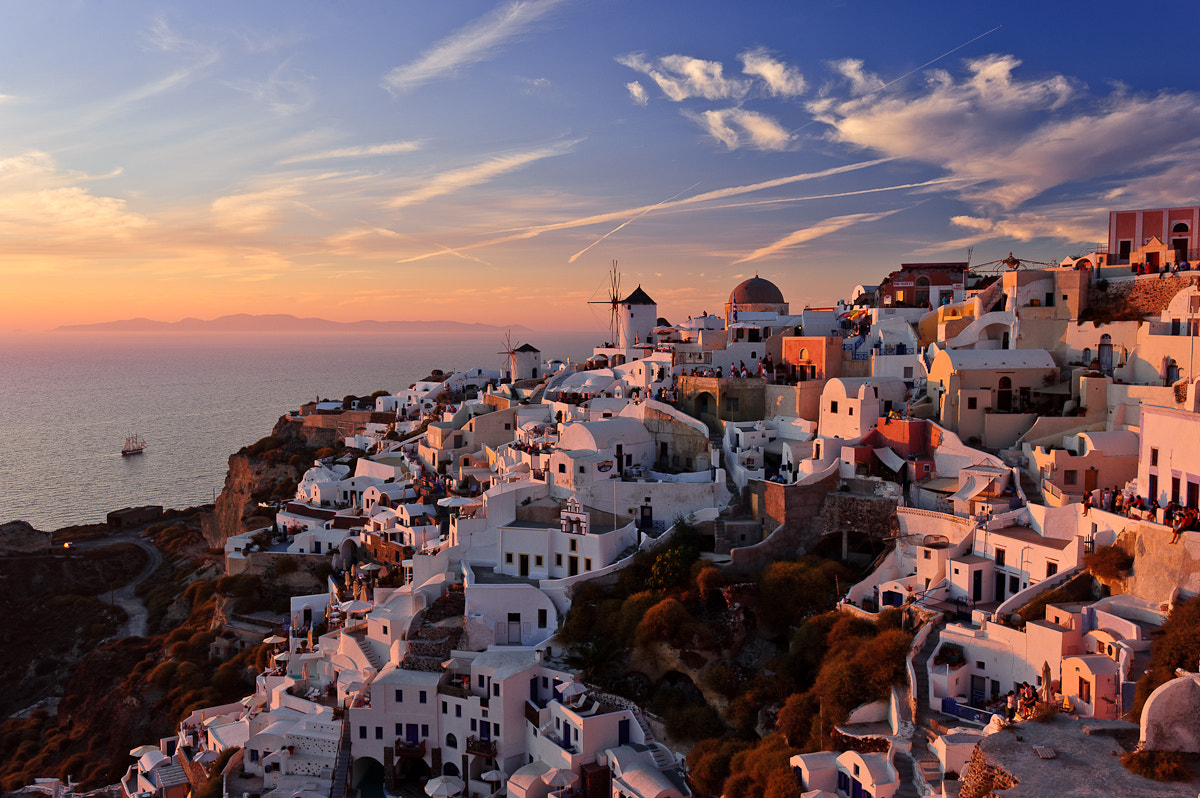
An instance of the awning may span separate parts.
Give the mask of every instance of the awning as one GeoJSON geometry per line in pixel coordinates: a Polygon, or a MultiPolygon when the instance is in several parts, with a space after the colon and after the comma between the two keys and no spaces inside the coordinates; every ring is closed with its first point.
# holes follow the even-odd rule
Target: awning
{"type": "Polygon", "coordinates": [[[970,475],[958,491],[951,495],[950,499],[965,501],[969,500],[985,490],[991,482],[992,478],[973,475],[970,475]]]}
{"type": "Polygon", "coordinates": [[[905,461],[901,458],[889,447],[875,448],[874,451],[875,455],[889,468],[895,472],[899,473],[906,465],[905,461]]]}

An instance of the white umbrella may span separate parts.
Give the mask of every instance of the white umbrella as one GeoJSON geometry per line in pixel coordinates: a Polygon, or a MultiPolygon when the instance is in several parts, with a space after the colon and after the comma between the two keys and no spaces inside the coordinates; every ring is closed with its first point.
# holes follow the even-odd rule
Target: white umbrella
{"type": "Polygon", "coordinates": [[[483,773],[478,777],[482,780],[487,781],[503,781],[508,778],[508,774],[502,770],[494,769],[483,773]]]}
{"type": "Polygon", "coordinates": [[[574,784],[578,780],[578,776],[569,770],[558,768],[551,768],[541,775],[542,781],[549,786],[554,787],[568,787],[574,784]]]}
{"type": "Polygon", "coordinates": [[[360,570],[368,572],[376,571],[381,569],[380,565],[376,563],[370,563],[360,566],[360,570]]]}
{"type": "Polygon", "coordinates": [[[139,759],[147,753],[153,751],[159,751],[160,749],[156,746],[146,744],[148,745],[142,745],[130,750],[129,754],[133,757],[139,759]]]}
{"type": "Polygon", "coordinates": [[[346,613],[356,613],[365,611],[371,608],[372,606],[371,602],[360,600],[352,600],[342,604],[341,607],[346,613]]]}
{"type": "Polygon", "coordinates": [[[433,798],[446,798],[450,796],[458,795],[464,789],[465,784],[461,779],[451,776],[438,776],[428,781],[425,787],[426,794],[433,798]]]}
{"type": "Polygon", "coordinates": [[[441,499],[437,500],[437,505],[445,507],[463,507],[482,503],[482,499],[478,497],[447,496],[441,499]]]}
{"type": "Polygon", "coordinates": [[[287,642],[287,638],[274,634],[263,639],[263,643],[271,645],[276,644],[283,643],[287,642]]]}
{"type": "Polygon", "coordinates": [[[587,691],[587,687],[583,684],[579,682],[570,682],[561,689],[561,695],[565,698],[569,698],[583,694],[587,691]]]}
{"type": "Polygon", "coordinates": [[[282,661],[286,661],[290,657],[290,653],[287,651],[282,651],[274,655],[274,659],[282,661]]]}

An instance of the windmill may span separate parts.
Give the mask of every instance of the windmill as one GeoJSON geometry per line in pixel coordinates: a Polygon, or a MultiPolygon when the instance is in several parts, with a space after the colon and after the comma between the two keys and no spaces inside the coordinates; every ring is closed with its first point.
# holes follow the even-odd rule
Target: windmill
{"type": "Polygon", "coordinates": [[[506,364],[501,370],[503,373],[506,369],[511,381],[516,372],[515,356],[516,348],[513,343],[511,335],[511,329],[506,331],[501,343],[503,350],[497,353],[505,356],[504,364],[506,364]]]}
{"type": "Polygon", "coordinates": [[[610,340],[612,345],[616,345],[618,328],[620,321],[621,310],[620,275],[618,268],[618,261],[613,260],[609,280],[608,301],[590,301],[589,304],[610,305],[610,340]]]}
{"type": "Polygon", "coordinates": [[[1010,252],[1006,258],[986,263],[981,264],[975,269],[997,273],[1001,273],[1005,271],[1012,271],[1036,267],[1054,267],[1058,265],[1051,263],[1034,261],[1025,259],[1017,258],[1010,252]]]}

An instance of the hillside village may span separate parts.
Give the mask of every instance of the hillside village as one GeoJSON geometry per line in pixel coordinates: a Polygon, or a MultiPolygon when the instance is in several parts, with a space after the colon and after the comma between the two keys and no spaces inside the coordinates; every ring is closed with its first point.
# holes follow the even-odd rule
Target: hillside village
{"type": "MultiPolygon", "coordinates": [[[[322,436],[332,443],[269,520],[224,540],[225,575],[252,573],[280,560],[328,563],[325,590],[291,597],[287,615],[227,628],[215,657],[266,644],[272,656],[245,700],[191,711],[174,734],[136,749],[119,791],[128,798],[184,798],[217,775],[227,797],[380,795],[661,798],[706,794],[680,744],[654,711],[593,676],[566,625],[574,603],[617,584],[631,568],[698,540],[699,568],[714,568],[721,587],[704,600],[735,638],[753,625],[754,593],[740,576],[809,554],[839,560],[863,578],[837,582],[825,606],[857,623],[898,625],[910,636],[897,684],[838,720],[826,750],[785,749],[784,777],[766,795],[841,796],[1196,795],[1196,782],[1152,782],[1121,765],[1128,751],[1200,753],[1200,662],[1139,688],[1152,664],[1156,636],[1173,611],[1200,593],[1200,413],[1193,376],[1200,292],[1200,207],[1112,212],[1107,244],[1055,264],[904,263],[830,308],[793,308],[773,282],[755,276],[733,287],[720,314],[660,319],[650,284],[612,295],[610,336],[583,364],[544,360],[534,341],[508,348],[506,369],[443,374],[372,400],[314,402],[284,416],[276,435],[322,436]]],[[[691,648],[716,624],[661,644],[659,676],[712,668],[691,648]]],[[[764,737],[784,728],[797,703],[781,701],[750,720],[764,737]]]]}

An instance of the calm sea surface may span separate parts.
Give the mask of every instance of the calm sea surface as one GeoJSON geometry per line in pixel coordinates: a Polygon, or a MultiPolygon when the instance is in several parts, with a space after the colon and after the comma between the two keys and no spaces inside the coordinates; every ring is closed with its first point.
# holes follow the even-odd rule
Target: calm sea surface
{"type": "MultiPolygon", "coordinates": [[[[279,417],[309,400],[403,389],[438,368],[448,372],[476,366],[501,368],[501,333],[305,337],[212,335],[199,337],[57,334],[0,336],[0,521],[23,519],[42,529],[102,521],[110,510],[149,503],[180,508],[211,502],[224,484],[228,455],[268,434],[279,417]],[[121,457],[120,450],[129,432],[135,432],[149,441],[143,456],[121,457]]],[[[584,359],[604,333],[531,333],[519,340],[540,348],[543,358],[584,359]]]]}

